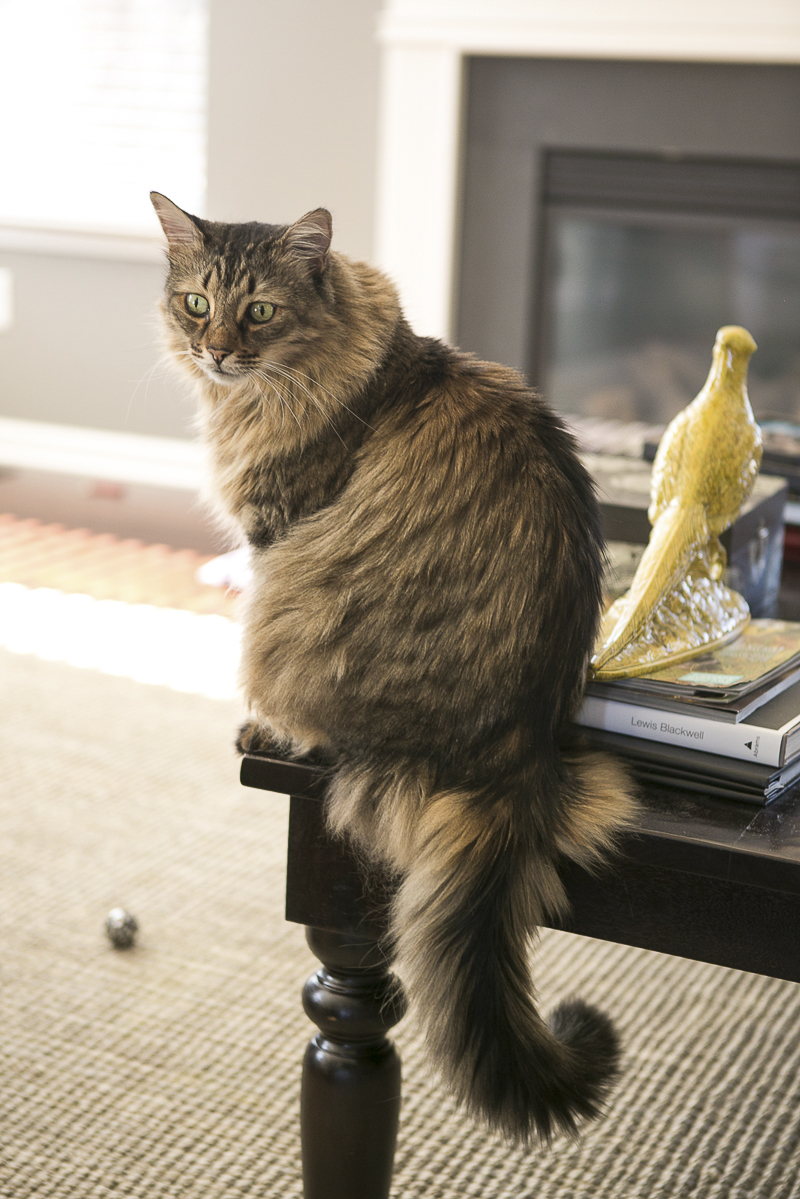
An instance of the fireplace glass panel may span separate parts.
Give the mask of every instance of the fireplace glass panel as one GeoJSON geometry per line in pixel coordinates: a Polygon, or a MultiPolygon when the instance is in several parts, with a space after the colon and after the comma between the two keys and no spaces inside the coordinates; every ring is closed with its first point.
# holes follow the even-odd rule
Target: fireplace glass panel
{"type": "Polygon", "coordinates": [[[706,379],[715,332],[723,324],[742,324],[751,331],[759,347],[750,364],[749,389],[755,413],[800,420],[800,228],[797,224],[670,215],[602,212],[565,208],[551,210],[547,217],[543,310],[545,315],[539,374],[546,393],[559,410],[586,416],[665,423],[691,400],[706,379]]]}

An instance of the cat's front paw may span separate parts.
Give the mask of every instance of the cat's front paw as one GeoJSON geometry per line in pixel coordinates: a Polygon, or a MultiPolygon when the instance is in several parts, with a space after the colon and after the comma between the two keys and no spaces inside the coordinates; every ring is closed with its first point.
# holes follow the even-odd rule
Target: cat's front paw
{"type": "Polygon", "coordinates": [[[286,746],[272,731],[253,720],[245,722],[239,729],[235,742],[237,752],[241,754],[258,754],[281,757],[285,756],[286,746]]]}

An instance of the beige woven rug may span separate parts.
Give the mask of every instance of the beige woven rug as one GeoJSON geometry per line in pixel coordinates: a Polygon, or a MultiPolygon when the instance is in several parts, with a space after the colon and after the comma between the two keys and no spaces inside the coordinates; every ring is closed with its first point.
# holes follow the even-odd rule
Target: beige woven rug
{"type": "MultiPolygon", "coordinates": [[[[236,705],[0,650],[0,1196],[4,1199],[99,1199],[102,1195],[150,1199],[297,1199],[301,1194],[297,1122],[300,1060],[311,1029],[300,1008],[299,989],[313,965],[301,930],[282,921],[286,799],[240,788],[230,744],[236,705]],[[117,903],[132,909],[142,926],[137,949],[115,952],[103,937],[104,915],[117,903]]],[[[517,1152],[469,1125],[429,1076],[422,1048],[406,1024],[395,1033],[404,1061],[405,1097],[393,1196],[408,1199],[665,1199],[789,1199],[800,1194],[800,993],[795,985],[550,932],[543,937],[537,970],[544,1005],[575,991],[603,1005],[619,1021],[627,1047],[626,1074],[604,1118],[574,1143],[557,1141],[550,1152],[517,1152]]]]}

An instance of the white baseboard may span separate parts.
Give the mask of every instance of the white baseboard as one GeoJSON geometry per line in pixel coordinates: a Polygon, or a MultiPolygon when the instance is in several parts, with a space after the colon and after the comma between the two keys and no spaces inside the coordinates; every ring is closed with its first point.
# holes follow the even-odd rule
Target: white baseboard
{"type": "Polygon", "coordinates": [[[185,439],[151,436],[0,417],[0,466],[60,473],[123,483],[136,483],[194,491],[199,490],[203,476],[202,451],[196,443],[185,439]]]}

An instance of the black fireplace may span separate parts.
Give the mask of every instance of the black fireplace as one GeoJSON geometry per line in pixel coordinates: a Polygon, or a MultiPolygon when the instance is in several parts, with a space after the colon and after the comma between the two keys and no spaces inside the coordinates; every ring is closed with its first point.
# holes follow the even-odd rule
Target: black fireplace
{"type": "Polygon", "coordinates": [[[478,58],[469,60],[457,336],[463,347],[521,368],[564,413],[664,424],[695,395],[707,374],[715,331],[721,324],[745,324],[760,344],[751,366],[750,393],[757,415],[800,420],[800,68],[794,66],[478,58]]]}

